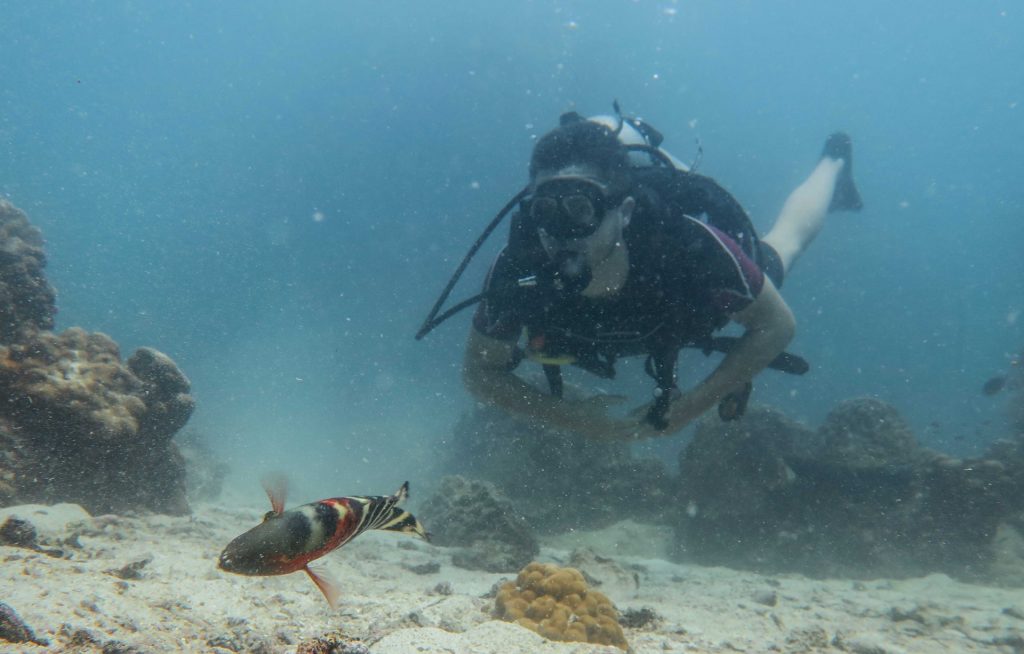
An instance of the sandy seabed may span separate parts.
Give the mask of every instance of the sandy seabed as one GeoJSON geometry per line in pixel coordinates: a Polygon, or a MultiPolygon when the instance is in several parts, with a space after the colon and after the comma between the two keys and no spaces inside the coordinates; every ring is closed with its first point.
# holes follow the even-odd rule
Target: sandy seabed
{"type": "MultiPolygon", "coordinates": [[[[614,647],[547,641],[527,629],[492,619],[494,584],[514,576],[464,570],[451,565],[451,551],[399,534],[370,532],[321,560],[341,584],[341,605],[333,612],[304,573],[265,578],[233,576],[216,569],[217,554],[231,538],[259,522],[263,512],[224,505],[198,505],[192,517],[89,517],[75,505],[13,507],[0,511],[0,523],[12,514],[33,522],[44,539],[61,539],[77,533],[63,558],[23,548],[0,547],[0,600],[12,608],[43,644],[0,642],[1,652],[258,652],[295,652],[301,643],[333,631],[358,640],[373,654],[425,653],[476,654],[555,654],[622,653],[614,647]]],[[[815,580],[796,575],[768,576],[726,569],[676,564],[650,556],[669,535],[655,528],[627,523],[602,531],[548,540],[538,560],[566,564],[571,548],[586,544],[599,555],[590,574],[620,610],[652,609],[659,618],[649,625],[625,630],[633,652],[850,652],[862,654],[993,652],[1024,653],[1024,590],[964,584],[942,575],[906,580],[815,580]]]]}

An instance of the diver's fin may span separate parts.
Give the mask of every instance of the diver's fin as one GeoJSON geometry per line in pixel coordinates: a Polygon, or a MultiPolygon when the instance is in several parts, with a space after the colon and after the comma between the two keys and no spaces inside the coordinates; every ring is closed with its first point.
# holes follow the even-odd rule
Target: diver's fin
{"type": "Polygon", "coordinates": [[[307,565],[304,569],[307,574],[323,594],[328,603],[333,610],[337,608],[340,595],[340,590],[338,582],[334,579],[326,569],[322,567],[312,568],[307,565]]]}
{"type": "Polygon", "coordinates": [[[829,212],[842,211],[859,211],[863,206],[859,192],[854,183],[852,165],[852,143],[849,135],[842,132],[836,132],[827,139],[821,156],[833,159],[842,159],[845,163],[838,176],[828,210],[829,212]]]}
{"type": "Polygon", "coordinates": [[[268,473],[261,478],[261,483],[272,505],[272,512],[277,515],[283,513],[287,497],[288,487],[287,477],[281,473],[268,473]]]}

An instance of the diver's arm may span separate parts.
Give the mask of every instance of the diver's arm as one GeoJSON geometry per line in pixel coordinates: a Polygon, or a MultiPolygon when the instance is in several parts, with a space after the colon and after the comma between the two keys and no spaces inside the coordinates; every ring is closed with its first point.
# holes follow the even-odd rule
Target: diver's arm
{"type": "Polygon", "coordinates": [[[599,397],[580,402],[560,399],[542,392],[521,379],[511,371],[509,365],[514,353],[515,343],[485,336],[475,329],[471,329],[466,348],[463,365],[463,380],[467,389],[475,398],[527,418],[535,420],[547,427],[555,427],[575,431],[594,438],[605,438],[623,431],[626,422],[608,417],[605,412],[606,402],[599,397]]]}
{"type": "Polygon", "coordinates": [[[790,309],[769,278],[765,278],[764,285],[758,297],[745,308],[731,317],[747,329],[735,346],[705,380],[673,401],[668,417],[669,427],[661,433],[668,435],[676,432],[714,406],[732,392],[740,388],[766,367],[783,351],[795,334],[795,319],[790,309]]]}

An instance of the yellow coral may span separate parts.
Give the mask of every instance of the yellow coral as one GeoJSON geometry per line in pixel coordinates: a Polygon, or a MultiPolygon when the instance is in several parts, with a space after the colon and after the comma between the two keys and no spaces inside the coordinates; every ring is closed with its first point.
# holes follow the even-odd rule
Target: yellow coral
{"type": "Polygon", "coordinates": [[[518,624],[551,640],[612,645],[628,651],[628,645],[617,619],[618,613],[611,601],[602,593],[590,590],[583,576],[578,570],[533,562],[526,566],[518,575],[516,581],[503,584],[496,595],[494,617],[518,624]]]}

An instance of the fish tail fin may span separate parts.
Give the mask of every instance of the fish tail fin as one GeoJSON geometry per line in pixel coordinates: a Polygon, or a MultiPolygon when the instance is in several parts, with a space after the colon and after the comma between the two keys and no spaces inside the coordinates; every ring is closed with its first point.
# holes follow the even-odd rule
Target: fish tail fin
{"type": "Polygon", "coordinates": [[[336,609],[338,605],[340,597],[340,587],[338,583],[329,572],[325,568],[321,567],[312,568],[307,565],[304,570],[313,582],[323,594],[331,609],[336,609]]]}
{"type": "Polygon", "coordinates": [[[403,502],[408,499],[409,493],[409,482],[405,481],[400,488],[396,491],[392,497],[395,504],[399,504],[403,502]]]}
{"type": "Polygon", "coordinates": [[[425,540],[430,541],[430,535],[414,515],[397,506],[409,498],[409,482],[405,481],[395,494],[389,500],[388,510],[381,516],[378,523],[371,528],[393,531],[415,535],[425,540]]]}
{"type": "Polygon", "coordinates": [[[380,521],[371,528],[404,533],[417,536],[429,542],[431,537],[420,522],[414,515],[407,511],[398,507],[392,507],[390,511],[386,514],[382,515],[380,521]]]}
{"type": "Polygon", "coordinates": [[[356,532],[353,536],[371,529],[391,531],[416,535],[425,540],[430,540],[430,536],[419,521],[412,514],[397,506],[409,497],[409,482],[407,481],[391,496],[350,497],[342,498],[347,502],[361,505],[361,512],[363,516],[356,532]]]}

